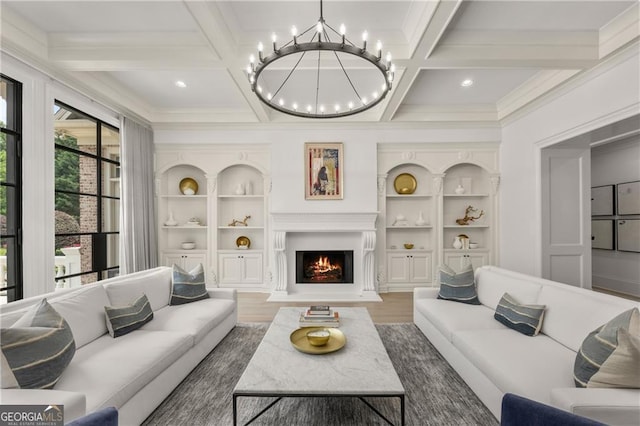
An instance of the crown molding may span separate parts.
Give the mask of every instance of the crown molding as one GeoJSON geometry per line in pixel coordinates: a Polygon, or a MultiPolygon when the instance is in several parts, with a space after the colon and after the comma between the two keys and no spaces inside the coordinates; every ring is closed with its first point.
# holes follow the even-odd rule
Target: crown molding
{"type": "Polygon", "coordinates": [[[596,78],[601,75],[610,71],[626,61],[639,56],[640,52],[640,40],[636,40],[615,53],[602,60],[595,66],[585,71],[580,71],[560,84],[554,89],[539,96],[513,113],[500,120],[502,126],[508,125],[531,113],[556,99],[561,97],[596,78]]]}
{"type": "Polygon", "coordinates": [[[539,97],[547,93],[577,74],[580,70],[544,70],[539,72],[534,76],[498,101],[496,104],[498,119],[501,120],[528,104],[539,97]]]}
{"type": "Polygon", "coordinates": [[[600,41],[599,52],[600,57],[602,58],[612,53],[626,44],[632,41],[640,36],[640,4],[636,2],[635,4],[606,25],[600,29],[599,37],[600,41]]]}

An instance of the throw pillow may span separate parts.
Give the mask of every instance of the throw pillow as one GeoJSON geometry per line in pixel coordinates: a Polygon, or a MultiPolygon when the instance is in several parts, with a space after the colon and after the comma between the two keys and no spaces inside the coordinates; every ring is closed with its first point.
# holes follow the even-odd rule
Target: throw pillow
{"type": "Polygon", "coordinates": [[[592,332],[585,338],[577,355],[574,365],[574,380],[576,387],[587,388],[597,387],[612,388],[640,388],[640,336],[640,312],[637,307],[622,313],[592,332]]]}
{"type": "Polygon", "coordinates": [[[206,289],[204,271],[201,263],[188,273],[176,265],[173,265],[172,282],[172,287],[170,305],[176,305],[188,303],[208,298],[209,295],[206,289]]]}
{"type": "Polygon", "coordinates": [[[9,328],[3,328],[0,332],[2,388],[41,389],[52,389],[75,354],[75,343],[71,329],[64,318],[43,298],[41,302],[31,308],[9,328]]]}
{"type": "Polygon", "coordinates": [[[115,338],[124,335],[141,327],[145,324],[153,319],[153,312],[147,297],[144,293],[131,304],[123,307],[115,307],[105,306],[106,320],[106,324],[110,335],[115,338]]]}
{"type": "Polygon", "coordinates": [[[480,303],[477,295],[474,277],[474,273],[472,265],[469,262],[461,271],[457,273],[447,265],[441,265],[439,269],[439,276],[440,288],[438,298],[441,299],[459,302],[469,304],[479,305],[480,303]]]}
{"type": "Polygon", "coordinates": [[[506,326],[523,334],[530,336],[536,336],[541,329],[546,305],[526,305],[518,303],[510,294],[504,293],[495,311],[494,318],[506,326]]]}

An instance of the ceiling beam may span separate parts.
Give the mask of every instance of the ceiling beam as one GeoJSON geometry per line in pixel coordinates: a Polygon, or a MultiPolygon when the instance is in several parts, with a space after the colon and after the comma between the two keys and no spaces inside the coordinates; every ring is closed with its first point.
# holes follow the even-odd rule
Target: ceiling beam
{"type": "MultiPolygon", "coordinates": [[[[424,13],[430,14],[430,19],[426,22],[426,26],[420,39],[415,48],[411,57],[405,64],[401,78],[397,79],[395,85],[395,89],[391,92],[391,96],[381,117],[381,121],[390,121],[393,117],[413,84],[419,73],[423,64],[423,59],[428,57],[437,45],[462,2],[463,1],[440,1],[435,10],[429,9],[424,13]]],[[[397,63],[398,68],[401,63],[397,63]]]]}
{"type": "Polygon", "coordinates": [[[212,49],[218,56],[227,69],[236,86],[260,122],[268,122],[270,117],[264,106],[252,92],[244,71],[245,64],[240,63],[238,52],[235,48],[236,44],[227,27],[223,17],[215,2],[204,2],[197,0],[183,0],[186,7],[199,27],[212,49]]]}

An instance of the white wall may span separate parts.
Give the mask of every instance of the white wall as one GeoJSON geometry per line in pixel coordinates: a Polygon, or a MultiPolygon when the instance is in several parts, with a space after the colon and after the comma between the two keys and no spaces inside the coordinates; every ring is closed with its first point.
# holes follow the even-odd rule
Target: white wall
{"type": "MultiPolygon", "coordinates": [[[[620,183],[640,180],[640,136],[630,138],[601,146],[593,149],[591,157],[592,177],[592,186],[613,185],[620,183]]],[[[602,250],[592,250],[593,286],[600,287],[634,295],[640,297],[640,253],[602,250]]]]}
{"type": "Polygon", "coordinates": [[[637,43],[603,64],[575,77],[557,92],[542,98],[536,108],[505,125],[503,129],[500,156],[501,184],[500,263],[502,267],[530,274],[541,275],[540,163],[540,149],[633,115],[638,113],[640,105],[639,95],[640,91],[640,62],[637,43]]]}
{"type": "Polygon", "coordinates": [[[377,212],[377,143],[384,143],[446,142],[457,143],[461,142],[476,143],[499,141],[500,129],[496,127],[434,128],[412,128],[411,124],[403,128],[393,125],[377,124],[365,125],[345,125],[333,123],[326,123],[320,126],[310,121],[308,125],[300,124],[288,126],[272,124],[268,127],[260,125],[252,126],[240,126],[236,129],[226,128],[203,130],[154,129],[155,145],[180,143],[197,144],[223,144],[262,143],[270,144],[272,156],[271,160],[272,172],[271,212],[314,212],[320,209],[325,212],[377,212]],[[342,142],[344,146],[344,200],[304,200],[304,142],[342,142]]]}

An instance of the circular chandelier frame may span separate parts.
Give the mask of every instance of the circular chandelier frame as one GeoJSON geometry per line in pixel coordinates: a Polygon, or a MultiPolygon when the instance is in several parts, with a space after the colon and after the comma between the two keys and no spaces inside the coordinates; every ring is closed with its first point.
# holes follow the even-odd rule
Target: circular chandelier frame
{"type": "Polygon", "coordinates": [[[395,67],[391,62],[389,53],[386,60],[382,60],[381,47],[378,47],[378,55],[373,54],[366,49],[367,43],[365,37],[362,47],[357,46],[346,38],[343,26],[339,33],[325,22],[322,12],[322,0],[320,0],[320,17],[318,22],[300,34],[296,34],[295,27],[292,29],[293,39],[280,48],[277,47],[274,34],[273,47],[273,52],[265,57],[262,53],[262,43],[258,48],[258,65],[255,64],[255,59],[251,56],[247,74],[252,90],[261,102],[274,109],[286,114],[299,117],[324,119],[346,117],[360,113],[372,108],[381,102],[391,90],[395,71],[395,67]],[[359,105],[349,107],[343,110],[338,106],[334,111],[325,112],[318,104],[318,96],[321,67],[320,62],[320,56],[323,51],[333,52],[345,77],[356,95],[359,105]],[[309,52],[318,52],[315,107],[308,106],[306,111],[297,110],[295,102],[291,108],[280,102],[276,102],[277,94],[285,85],[304,57],[309,52]],[[384,82],[380,88],[380,93],[374,92],[373,97],[370,101],[360,95],[337,53],[350,54],[373,65],[380,73],[384,82]],[[258,78],[269,66],[286,57],[295,54],[302,54],[282,83],[272,96],[265,96],[262,89],[258,83],[258,78]],[[310,41],[300,43],[297,39],[315,28],[317,32],[310,41]],[[327,27],[340,38],[342,42],[332,42],[327,31],[327,27]]]}

